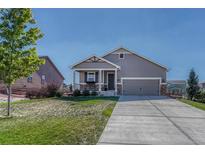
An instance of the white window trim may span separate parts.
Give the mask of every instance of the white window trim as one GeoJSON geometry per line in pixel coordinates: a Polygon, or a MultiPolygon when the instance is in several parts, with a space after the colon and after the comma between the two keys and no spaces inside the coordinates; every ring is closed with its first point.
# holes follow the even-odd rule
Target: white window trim
{"type": "Polygon", "coordinates": [[[98,71],[102,70],[107,71],[113,71],[116,69],[112,68],[114,69],[110,68],[99,68],[101,69],[97,68],[80,68],[76,69],[72,69],[75,71],[82,71],[80,70],[88,71],[92,71],[90,70],[94,71],[98,71]]]}
{"type": "Polygon", "coordinates": [[[96,80],[96,72],[87,72],[87,81],[90,82],[95,82],[96,80]],[[88,76],[90,75],[88,74],[92,74],[91,73],[95,76],[93,76],[94,80],[93,81],[89,81],[89,78],[92,78],[88,76]]]}
{"type": "Polygon", "coordinates": [[[44,85],[45,85],[46,80],[46,76],[47,75],[43,74],[41,76],[41,84],[44,85]],[[45,76],[45,79],[43,79],[43,76],[45,76]]]}
{"type": "Polygon", "coordinates": [[[120,53],[119,54],[119,59],[124,59],[125,55],[125,53],[120,53]],[[123,55],[123,58],[120,57],[121,54],[123,55]]]}
{"type": "Polygon", "coordinates": [[[32,83],[33,81],[33,76],[32,75],[27,78],[27,83],[32,83]],[[29,78],[30,78],[30,79],[29,80],[29,78]]]}
{"type": "Polygon", "coordinates": [[[42,80],[46,80],[46,76],[45,74],[42,74],[41,77],[42,80]],[[43,78],[44,76],[45,78],[43,78]]]}

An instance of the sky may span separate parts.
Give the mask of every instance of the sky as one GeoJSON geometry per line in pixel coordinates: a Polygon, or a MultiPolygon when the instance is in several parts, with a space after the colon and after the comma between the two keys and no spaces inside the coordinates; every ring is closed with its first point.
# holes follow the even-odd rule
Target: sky
{"type": "Polygon", "coordinates": [[[118,47],[125,47],[159,63],[168,67],[169,71],[167,74],[167,80],[187,80],[190,69],[193,67],[199,76],[200,81],[205,81],[205,9],[33,9],[33,15],[37,22],[37,25],[45,35],[37,44],[38,54],[42,56],[46,55],[50,57],[65,78],[65,83],[72,83],[73,72],[70,68],[71,65],[88,57],[94,54],[100,56],[118,47]]]}

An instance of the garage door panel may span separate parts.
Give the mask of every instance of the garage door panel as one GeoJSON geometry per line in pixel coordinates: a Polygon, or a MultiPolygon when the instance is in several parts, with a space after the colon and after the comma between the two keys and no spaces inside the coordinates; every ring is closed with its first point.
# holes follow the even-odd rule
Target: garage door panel
{"type": "Polygon", "coordinates": [[[140,95],[138,96],[142,95],[153,96],[159,95],[159,80],[123,80],[123,95],[140,95]]]}

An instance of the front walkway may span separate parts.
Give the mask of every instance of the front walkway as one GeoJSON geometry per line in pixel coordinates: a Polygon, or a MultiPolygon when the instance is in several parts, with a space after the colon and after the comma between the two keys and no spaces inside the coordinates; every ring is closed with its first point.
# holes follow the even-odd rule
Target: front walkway
{"type": "Polygon", "coordinates": [[[176,100],[163,97],[151,97],[125,96],[121,96],[119,101],[116,106],[111,117],[108,122],[100,138],[98,144],[172,144],[205,144],[205,111],[200,110],[191,106],[184,104],[176,100]]]}
{"type": "MultiPolygon", "coordinates": [[[[16,95],[12,94],[11,99],[12,97],[12,102],[17,101],[24,100],[28,98],[24,98],[26,97],[20,95],[16,95]]],[[[8,96],[4,94],[0,94],[0,103],[3,102],[7,102],[8,96]]]]}

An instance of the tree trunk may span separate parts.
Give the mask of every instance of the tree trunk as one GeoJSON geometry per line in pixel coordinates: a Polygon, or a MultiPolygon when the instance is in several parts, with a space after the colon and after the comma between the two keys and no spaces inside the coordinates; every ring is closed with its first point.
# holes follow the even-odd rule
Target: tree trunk
{"type": "Polygon", "coordinates": [[[8,101],[7,112],[7,116],[10,116],[10,110],[11,96],[11,85],[10,85],[6,88],[8,88],[8,101]]]}

